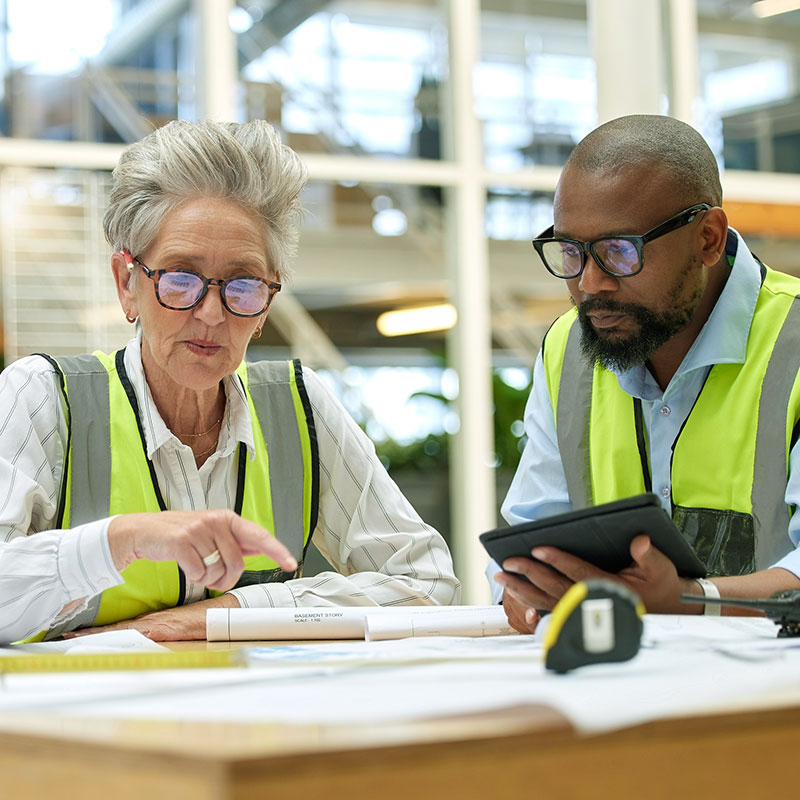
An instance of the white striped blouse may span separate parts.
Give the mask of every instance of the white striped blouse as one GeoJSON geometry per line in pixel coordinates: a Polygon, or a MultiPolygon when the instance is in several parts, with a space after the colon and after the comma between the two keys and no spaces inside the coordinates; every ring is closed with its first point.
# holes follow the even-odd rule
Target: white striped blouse
{"type": "MultiPolygon", "coordinates": [[[[459,602],[460,590],[446,543],[436,531],[422,521],[383,468],[370,441],[315,372],[303,370],[316,427],[320,464],[320,514],[312,540],[333,569],[311,577],[232,590],[242,606],[289,606],[447,604],[459,602]]],[[[110,558],[107,538],[108,518],[66,530],[52,530],[63,473],[66,427],[63,403],[52,366],[41,357],[27,357],[13,363],[0,376],[0,643],[28,637],[81,610],[90,597],[123,581],[110,558]]],[[[168,430],[154,403],[144,377],[138,336],[126,348],[125,364],[139,402],[146,444],[168,510],[232,508],[236,492],[238,442],[243,442],[254,456],[250,415],[238,380],[225,378],[226,412],[216,451],[198,470],[192,451],[168,430]]],[[[188,584],[187,602],[204,598],[203,586],[188,584]]]]}

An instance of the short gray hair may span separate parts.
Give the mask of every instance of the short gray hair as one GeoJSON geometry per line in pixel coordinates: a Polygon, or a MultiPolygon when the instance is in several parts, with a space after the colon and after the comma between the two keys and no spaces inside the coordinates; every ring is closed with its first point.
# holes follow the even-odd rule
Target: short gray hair
{"type": "Polygon", "coordinates": [[[172,121],[127,147],[114,171],[109,205],[104,216],[105,237],[115,251],[127,249],[135,256],[146,251],[158,235],[164,216],[185,202],[204,197],[213,197],[232,201],[252,213],[263,223],[270,268],[284,280],[290,276],[289,263],[296,252],[302,208],[299,196],[307,181],[307,169],[293,150],[283,144],[277,131],[263,119],[245,123],[172,121]]]}
{"type": "Polygon", "coordinates": [[[629,168],[664,167],[674,183],[676,194],[687,204],[705,202],[715,206],[722,205],[722,192],[718,164],[709,146],[700,134],[690,125],[668,116],[652,115],[631,115],[612,120],[600,126],[587,135],[573,150],[565,166],[591,172],[616,171],[629,168]]]}

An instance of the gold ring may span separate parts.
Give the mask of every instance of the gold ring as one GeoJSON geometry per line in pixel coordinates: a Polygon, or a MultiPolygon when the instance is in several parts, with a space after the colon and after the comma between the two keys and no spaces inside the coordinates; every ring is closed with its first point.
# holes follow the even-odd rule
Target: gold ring
{"type": "Polygon", "coordinates": [[[221,557],[219,550],[215,549],[212,553],[202,559],[204,565],[207,567],[211,566],[219,561],[221,557]]]}

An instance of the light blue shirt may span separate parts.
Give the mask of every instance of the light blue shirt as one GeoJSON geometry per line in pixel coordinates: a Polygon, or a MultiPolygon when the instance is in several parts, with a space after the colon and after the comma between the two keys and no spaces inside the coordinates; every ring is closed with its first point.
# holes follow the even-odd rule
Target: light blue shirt
{"type": "MultiPolygon", "coordinates": [[[[717,363],[744,363],[749,332],[761,283],[760,268],[740,236],[733,230],[738,240],[736,256],[727,282],[710,316],[667,387],[662,391],[646,367],[642,365],[618,374],[619,385],[626,393],[641,399],[649,452],[653,491],[658,495],[665,510],[671,514],[671,477],[670,470],[672,446],[693,406],[711,367],[717,363]]],[[[534,520],[571,510],[567,486],[558,446],[552,405],[548,394],[541,351],[534,366],[533,388],[525,409],[525,429],[528,439],[517,470],[501,510],[503,516],[509,525],[534,520]]],[[[796,548],[800,539],[800,442],[791,450],[785,502],[794,509],[788,528],[788,536],[796,548]]],[[[800,550],[795,549],[774,565],[785,569],[800,577],[800,550]]],[[[503,589],[491,579],[500,568],[493,561],[487,569],[494,600],[499,603],[503,589]]]]}

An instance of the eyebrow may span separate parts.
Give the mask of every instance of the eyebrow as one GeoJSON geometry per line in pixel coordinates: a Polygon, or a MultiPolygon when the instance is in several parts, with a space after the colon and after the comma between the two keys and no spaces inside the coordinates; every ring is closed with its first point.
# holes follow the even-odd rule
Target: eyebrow
{"type": "Polygon", "coordinates": [[[591,241],[595,241],[603,239],[623,237],[641,236],[643,234],[621,231],[614,231],[605,233],[588,240],[582,239],[576,236],[558,232],[556,231],[553,225],[553,238],[562,238],[580,242],[591,241]]]}
{"type": "MultiPolygon", "coordinates": [[[[185,255],[177,252],[175,255],[168,255],[163,257],[164,261],[182,266],[190,267],[200,272],[205,267],[203,257],[199,255],[185,255]]],[[[239,259],[230,262],[226,265],[228,269],[233,270],[239,269],[244,270],[261,271],[262,265],[254,260],[239,259]]],[[[270,268],[268,263],[263,265],[268,273],[273,272],[270,268]]]]}

